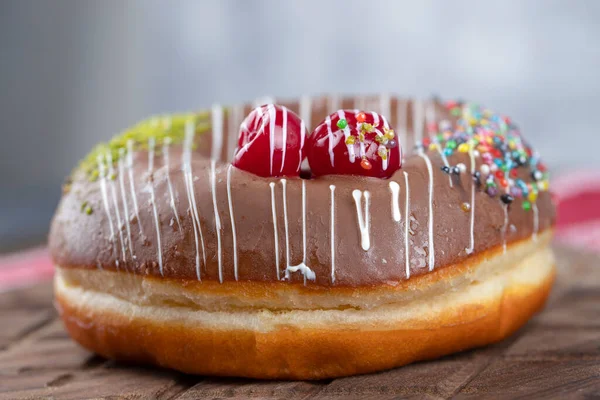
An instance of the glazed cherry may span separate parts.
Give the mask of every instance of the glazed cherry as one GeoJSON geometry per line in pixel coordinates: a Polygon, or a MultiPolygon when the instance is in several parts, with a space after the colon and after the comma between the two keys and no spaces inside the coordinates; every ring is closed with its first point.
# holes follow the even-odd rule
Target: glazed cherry
{"type": "Polygon", "coordinates": [[[395,134],[384,117],[376,113],[352,110],[340,110],[328,116],[313,132],[308,139],[306,152],[312,173],[317,176],[333,174],[354,175],[388,178],[401,167],[402,151],[395,134]]]}
{"type": "Polygon", "coordinates": [[[307,131],[304,123],[297,114],[282,106],[271,104],[267,104],[256,108],[245,118],[240,127],[238,146],[232,164],[236,167],[251,173],[264,177],[291,176],[299,176],[301,163],[304,157],[303,149],[307,131]]]}

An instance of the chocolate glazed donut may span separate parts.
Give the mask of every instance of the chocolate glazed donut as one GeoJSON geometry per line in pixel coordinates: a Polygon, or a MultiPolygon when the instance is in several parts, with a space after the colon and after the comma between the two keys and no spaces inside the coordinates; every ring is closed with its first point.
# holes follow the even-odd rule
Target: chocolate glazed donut
{"type": "Polygon", "coordinates": [[[151,363],[190,373],[262,378],[317,379],[377,371],[498,341],[514,332],[542,307],[554,279],[554,260],[549,245],[555,218],[546,169],[510,120],[479,106],[454,102],[406,100],[383,95],[351,98],[321,97],[261,106],[214,107],[208,112],[151,118],[94,150],[70,176],[52,224],[49,241],[55,268],[56,303],[70,335],[84,347],[110,358],[151,363]],[[268,148],[243,161],[249,146],[260,146],[251,133],[262,129],[268,148]],[[283,131],[260,123],[261,116],[284,122],[283,131]]]}

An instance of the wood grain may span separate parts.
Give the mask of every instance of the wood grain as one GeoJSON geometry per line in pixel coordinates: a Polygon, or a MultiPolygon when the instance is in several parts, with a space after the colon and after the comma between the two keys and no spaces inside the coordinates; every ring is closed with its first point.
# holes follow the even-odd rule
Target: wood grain
{"type": "Polygon", "coordinates": [[[166,399],[226,398],[235,399],[258,398],[376,399],[395,398],[443,399],[454,398],[534,398],[585,399],[600,398],[600,257],[567,249],[557,249],[559,272],[558,281],[546,310],[531,321],[515,335],[502,343],[428,362],[421,362],[381,373],[315,382],[258,381],[245,379],[197,377],[159,369],[131,365],[105,360],[82,349],[70,340],[53,310],[51,288],[49,284],[0,294],[0,399],[27,399],[36,398],[79,399],[83,398],[166,399]]]}

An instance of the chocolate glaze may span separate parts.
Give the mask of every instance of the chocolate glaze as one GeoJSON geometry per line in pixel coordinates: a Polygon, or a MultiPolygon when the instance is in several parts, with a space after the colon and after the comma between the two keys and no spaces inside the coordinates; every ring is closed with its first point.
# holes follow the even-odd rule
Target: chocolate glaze
{"type": "MultiPolygon", "coordinates": [[[[429,273],[429,176],[424,159],[412,151],[415,142],[411,108],[414,103],[394,98],[384,104],[379,97],[347,98],[338,101],[329,97],[311,99],[311,114],[309,130],[338,108],[361,108],[387,114],[401,141],[405,155],[405,162],[390,180],[354,176],[326,176],[306,181],[306,263],[317,277],[307,285],[333,286],[356,286],[398,282],[406,278],[404,223],[409,222],[410,277],[429,273]],[[370,249],[362,250],[356,207],[352,194],[354,189],[370,191],[370,249]],[[399,205],[402,221],[393,221],[389,180],[397,181],[400,188],[399,205]],[[335,212],[334,229],[335,265],[332,273],[330,185],[335,185],[335,212]],[[410,216],[405,215],[405,171],[408,175],[410,192],[410,216]],[[397,110],[407,110],[405,122],[397,110]]],[[[52,223],[49,241],[52,258],[58,266],[80,268],[100,268],[161,276],[158,259],[156,230],[150,191],[152,185],[159,222],[163,277],[197,280],[196,255],[200,256],[200,280],[219,280],[218,245],[210,174],[211,166],[212,132],[195,136],[196,147],[192,155],[193,184],[204,245],[206,264],[202,262],[202,249],[196,250],[192,214],[189,209],[182,169],[183,145],[171,145],[169,165],[165,165],[157,150],[152,177],[148,172],[148,151],[134,153],[133,173],[142,229],[141,235],[129,190],[125,196],[130,215],[131,247],[125,234],[125,222],[117,227],[114,208],[112,214],[115,233],[112,239],[99,181],[91,182],[82,171],[75,172],[69,191],[64,194],[52,223]],[[179,230],[170,202],[166,175],[169,174],[181,225],[179,230]],[[93,208],[91,216],[81,211],[83,201],[93,208]],[[123,232],[126,256],[123,261],[119,229],[123,232]]],[[[275,192],[280,273],[282,279],[287,265],[299,265],[303,259],[302,222],[302,178],[287,179],[287,208],[290,261],[286,261],[286,243],[281,179],[262,178],[231,167],[227,161],[217,161],[215,171],[216,202],[221,226],[222,280],[235,280],[233,239],[226,181],[228,168],[231,168],[231,198],[236,231],[239,281],[276,281],[277,277],[270,183],[275,183],[275,192]]],[[[534,234],[534,213],[522,210],[520,198],[508,207],[508,226],[504,235],[504,206],[498,197],[491,197],[478,189],[475,195],[474,252],[469,255],[466,250],[470,244],[470,213],[461,210],[461,203],[470,202],[472,179],[468,172],[452,178],[454,185],[450,188],[448,175],[440,170],[443,163],[438,153],[429,151],[433,174],[433,227],[435,270],[452,265],[485,250],[530,237],[534,234]]],[[[220,160],[229,160],[237,138],[237,126],[250,109],[250,105],[225,113],[220,160]]],[[[540,232],[552,227],[555,216],[549,192],[540,192],[537,202],[540,232]]],[[[108,189],[114,184],[117,205],[124,220],[122,195],[117,180],[107,180],[108,189]]],[[[453,120],[441,103],[433,101],[437,119],[453,120]]],[[[470,165],[468,153],[456,153],[448,159],[454,165],[460,162],[470,165]]],[[[301,272],[292,272],[290,282],[305,282],[301,272]]],[[[298,113],[300,104],[283,102],[287,107],[298,113]]],[[[528,170],[523,168],[521,179],[530,181],[528,170]]]]}

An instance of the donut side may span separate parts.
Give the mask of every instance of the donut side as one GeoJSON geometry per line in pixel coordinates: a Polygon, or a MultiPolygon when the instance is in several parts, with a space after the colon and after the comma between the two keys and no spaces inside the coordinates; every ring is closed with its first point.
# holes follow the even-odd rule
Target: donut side
{"type": "MultiPolygon", "coordinates": [[[[190,373],[270,379],[318,379],[370,372],[395,367],[419,360],[429,359],[502,340],[524,324],[545,302],[554,278],[554,260],[549,245],[551,231],[540,233],[537,241],[528,239],[509,245],[506,251],[498,247],[473,257],[469,263],[455,265],[423,276],[424,281],[402,287],[354,288],[361,302],[347,307],[348,288],[328,288],[329,300],[295,309],[277,308],[277,302],[273,300],[274,310],[255,301],[264,298],[258,286],[254,296],[251,282],[246,283],[249,292],[241,306],[223,309],[197,299],[219,295],[206,288],[205,294],[198,285],[187,289],[185,284],[172,282],[191,300],[187,303],[159,301],[165,281],[149,278],[136,284],[134,290],[120,290],[127,279],[141,280],[145,278],[108,271],[96,271],[70,276],[71,270],[58,268],[55,283],[57,305],[69,334],[83,346],[106,357],[154,364],[190,373]],[[438,291],[437,285],[451,285],[454,289],[438,291]]],[[[277,283],[269,290],[290,293],[290,284],[277,283]]]]}

